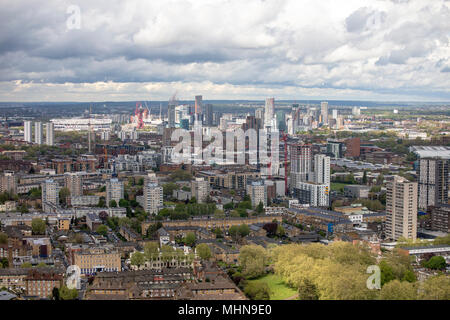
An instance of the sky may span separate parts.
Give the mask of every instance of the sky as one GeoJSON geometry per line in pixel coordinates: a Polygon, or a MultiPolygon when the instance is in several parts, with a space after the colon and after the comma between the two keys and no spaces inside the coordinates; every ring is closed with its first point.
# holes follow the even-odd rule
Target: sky
{"type": "Polygon", "coordinates": [[[19,102],[44,101],[109,101],[168,100],[175,92],[180,100],[193,100],[195,95],[203,95],[203,100],[236,99],[262,100],[267,97],[283,100],[299,99],[403,101],[450,101],[450,1],[446,0],[253,0],[240,1],[228,0],[95,0],[0,0],[0,101],[19,102]]]}

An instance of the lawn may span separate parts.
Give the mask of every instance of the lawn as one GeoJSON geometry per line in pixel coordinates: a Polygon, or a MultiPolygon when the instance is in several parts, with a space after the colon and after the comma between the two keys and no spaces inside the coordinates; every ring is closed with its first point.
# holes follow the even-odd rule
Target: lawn
{"type": "Polygon", "coordinates": [[[263,277],[253,280],[249,280],[249,282],[266,282],[269,287],[271,291],[270,300],[283,300],[287,298],[291,297],[297,294],[297,291],[287,286],[279,276],[274,274],[268,274],[263,277]]]}
{"type": "Polygon", "coordinates": [[[334,191],[340,191],[342,192],[345,186],[349,184],[336,182],[331,182],[331,190],[334,191]]]}

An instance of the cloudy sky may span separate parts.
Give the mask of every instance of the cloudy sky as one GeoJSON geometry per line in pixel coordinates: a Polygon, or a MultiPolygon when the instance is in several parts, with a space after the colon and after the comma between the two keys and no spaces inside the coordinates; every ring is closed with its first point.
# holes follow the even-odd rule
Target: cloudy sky
{"type": "Polygon", "coordinates": [[[450,101],[450,1],[442,0],[331,0],[327,1],[309,0],[238,0],[126,0],[1,0],[0,21],[0,101],[83,101],[166,100],[177,90],[179,98],[192,100],[194,95],[201,94],[207,99],[262,99],[270,95],[280,99],[318,99],[408,101],[450,101]]]}

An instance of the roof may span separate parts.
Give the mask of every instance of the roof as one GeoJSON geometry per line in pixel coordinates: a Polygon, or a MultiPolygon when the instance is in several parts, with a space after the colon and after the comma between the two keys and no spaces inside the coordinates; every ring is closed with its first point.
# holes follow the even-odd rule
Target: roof
{"type": "Polygon", "coordinates": [[[0,301],[9,300],[15,299],[17,296],[13,294],[6,291],[0,291],[0,301]]]}

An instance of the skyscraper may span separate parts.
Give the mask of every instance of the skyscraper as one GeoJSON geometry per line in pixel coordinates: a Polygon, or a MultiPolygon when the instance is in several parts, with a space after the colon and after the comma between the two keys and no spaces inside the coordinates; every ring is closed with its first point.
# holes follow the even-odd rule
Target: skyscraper
{"type": "Polygon", "coordinates": [[[322,154],[316,154],[314,157],[314,182],[320,184],[325,184],[329,186],[330,188],[330,157],[327,156],[322,154]]]}
{"type": "Polygon", "coordinates": [[[321,109],[322,123],[325,125],[329,124],[328,123],[328,102],[321,102],[321,109]]]}
{"type": "Polygon", "coordinates": [[[42,122],[35,122],[35,143],[39,145],[41,145],[43,141],[43,131],[42,122]]]}
{"type": "Polygon", "coordinates": [[[421,158],[419,161],[419,175],[418,173],[419,181],[419,208],[425,210],[429,207],[448,203],[449,179],[448,175],[449,173],[449,160],[437,158],[421,158]]]}
{"type": "Polygon", "coordinates": [[[175,115],[176,101],[171,99],[169,102],[168,107],[168,127],[170,128],[174,128],[175,126],[175,115]]]}
{"type": "Polygon", "coordinates": [[[265,122],[265,127],[272,126],[272,124],[274,120],[274,104],[275,106],[274,98],[267,98],[265,101],[265,112],[264,116],[265,122]]]}
{"type": "Polygon", "coordinates": [[[207,126],[212,126],[213,124],[213,108],[212,104],[206,104],[205,107],[205,114],[204,112],[205,117],[204,120],[204,124],[207,126]]]}
{"type": "Polygon", "coordinates": [[[312,168],[312,154],[311,145],[305,144],[299,144],[295,145],[290,146],[291,180],[291,185],[295,187],[298,182],[305,182],[312,178],[311,176],[312,168]]]}
{"type": "Polygon", "coordinates": [[[54,144],[54,124],[51,122],[50,122],[46,124],[46,145],[53,146],[54,144]]]}
{"type": "Polygon", "coordinates": [[[196,96],[195,97],[195,114],[197,115],[201,115],[202,113],[202,96],[200,95],[196,96]]]}
{"type": "Polygon", "coordinates": [[[32,122],[30,121],[24,121],[24,140],[31,143],[32,141],[32,122]]]}
{"type": "Polygon", "coordinates": [[[386,238],[397,241],[401,236],[408,239],[416,240],[417,228],[417,202],[418,184],[415,182],[411,182],[402,177],[395,176],[393,180],[387,183],[386,206],[386,238]]]}
{"type": "Polygon", "coordinates": [[[262,108],[260,108],[255,110],[255,118],[259,119],[261,120],[261,124],[264,125],[265,121],[264,123],[264,116],[265,110],[262,108]]]}

